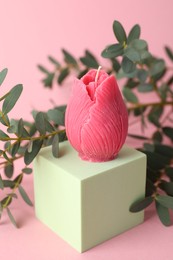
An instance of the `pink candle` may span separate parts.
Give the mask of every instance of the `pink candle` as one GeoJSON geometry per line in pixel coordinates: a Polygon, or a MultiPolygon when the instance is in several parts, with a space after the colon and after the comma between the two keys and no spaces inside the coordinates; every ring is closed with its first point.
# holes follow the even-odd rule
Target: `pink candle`
{"type": "Polygon", "coordinates": [[[78,152],[80,157],[85,160],[96,162],[101,162],[114,159],[117,155],[125,141],[127,135],[128,125],[128,113],[117,84],[115,77],[112,75],[110,76],[100,68],[97,70],[91,70],[80,79],[80,80],[76,78],[72,87],[72,94],[67,107],[65,119],[66,130],[68,139],[71,144],[78,152]]]}

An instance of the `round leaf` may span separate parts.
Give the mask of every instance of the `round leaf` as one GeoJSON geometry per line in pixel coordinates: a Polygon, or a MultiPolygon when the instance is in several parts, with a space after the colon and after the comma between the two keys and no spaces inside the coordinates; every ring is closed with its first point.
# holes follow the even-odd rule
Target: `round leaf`
{"type": "Polygon", "coordinates": [[[132,62],[129,58],[128,59],[125,55],[122,61],[122,68],[125,73],[130,73],[134,71],[136,67],[134,63],[135,62],[132,62]]]}
{"type": "Polygon", "coordinates": [[[133,93],[131,89],[124,87],[122,93],[123,91],[123,94],[127,101],[131,103],[138,103],[138,99],[136,95],[133,93]]]}
{"type": "Polygon", "coordinates": [[[103,50],[101,54],[103,56],[101,57],[108,58],[115,58],[122,55],[123,53],[123,48],[121,44],[113,44],[107,47],[107,48],[103,50]]]}

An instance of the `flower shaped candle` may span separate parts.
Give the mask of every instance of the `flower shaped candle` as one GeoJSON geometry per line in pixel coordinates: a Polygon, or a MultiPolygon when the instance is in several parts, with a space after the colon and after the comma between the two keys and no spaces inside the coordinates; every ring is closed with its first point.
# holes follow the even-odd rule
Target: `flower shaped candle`
{"type": "Polygon", "coordinates": [[[128,115],[126,107],[123,100],[115,78],[113,75],[110,76],[100,68],[97,70],[91,70],[80,79],[75,79],[72,90],[72,94],[67,107],[65,121],[67,136],[71,144],[78,152],[80,157],[85,160],[96,162],[101,162],[114,159],[117,155],[125,141],[127,135],[128,125],[128,115]]]}

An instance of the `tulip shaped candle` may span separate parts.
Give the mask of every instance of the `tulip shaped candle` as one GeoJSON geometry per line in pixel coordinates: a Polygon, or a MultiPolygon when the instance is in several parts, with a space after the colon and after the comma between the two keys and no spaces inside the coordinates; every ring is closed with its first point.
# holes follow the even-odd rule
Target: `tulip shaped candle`
{"type": "Polygon", "coordinates": [[[117,84],[115,77],[112,75],[110,76],[100,68],[97,70],[91,70],[80,79],[75,79],[70,100],[67,107],[65,120],[67,136],[72,146],[78,151],[81,158],[88,161],[101,162],[111,160],[115,158],[120,150],[126,139],[128,127],[128,113],[117,84]]]}

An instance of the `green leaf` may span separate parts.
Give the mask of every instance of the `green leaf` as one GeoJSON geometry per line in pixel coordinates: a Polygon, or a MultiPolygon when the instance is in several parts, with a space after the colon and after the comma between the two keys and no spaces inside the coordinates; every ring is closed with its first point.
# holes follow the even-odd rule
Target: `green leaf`
{"type": "Polygon", "coordinates": [[[172,157],[173,159],[173,148],[167,145],[159,144],[155,144],[155,151],[160,154],[165,156],[171,159],[172,157]]]}
{"type": "Polygon", "coordinates": [[[139,84],[138,87],[138,91],[142,93],[150,92],[154,90],[154,86],[152,84],[146,83],[141,83],[143,84],[139,84]]]}
{"type": "Polygon", "coordinates": [[[37,66],[40,71],[46,74],[49,74],[49,72],[46,68],[41,65],[39,65],[37,66]]]}
{"type": "Polygon", "coordinates": [[[155,201],[157,201],[163,206],[167,208],[169,208],[173,209],[173,197],[166,195],[157,195],[155,199],[157,200],[155,201]]]}
{"type": "Polygon", "coordinates": [[[148,115],[148,120],[153,124],[158,127],[160,127],[160,123],[159,121],[161,116],[163,112],[163,107],[159,106],[156,106],[152,108],[151,109],[148,115]]]}
{"type": "Polygon", "coordinates": [[[140,39],[136,39],[132,41],[130,45],[130,46],[139,51],[146,50],[147,50],[148,46],[147,47],[147,42],[144,40],[140,39]]]}
{"type": "Polygon", "coordinates": [[[139,102],[137,96],[133,93],[131,89],[124,87],[122,93],[123,91],[123,94],[127,101],[131,103],[135,103],[135,104],[139,102]]]}
{"type": "Polygon", "coordinates": [[[116,39],[117,37],[118,42],[122,44],[126,43],[127,39],[126,33],[121,23],[115,20],[113,23],[113,29],[116,39]]]}
{"type": "Polygon", "coordinates": [[[60,63],[54,58],[52,56],[48,56],[49,61],[55,65],[56,65],[57,69],[58,68],[60,67],[60,63]]]}
{"type": "Polygon", "coordinates": [[[20,142],[16,142],[12,147],[11,152],[12,158],[13,156],[14,158],[17,153],[20,147],[20,142]]]}
{"type": "Polygon", "coordinates": [[[99,64],[96,59],[93,55],[92,53],[87,50],[85,52],[85,56],[80,58],[80,61],[86,66],[90,68],[96,68],[96,70],[99,66],[99,64]]]}
{"type": "Polygon", "coordinates": [[[19,184],[18,189],[19,191],[21,196],[26,203],[30,206],[34,206],[33,205],[32,201],[31,201],[23,187],[20,185],[19,184]]]}
{"type": "Polygon", "coordinates": [[[8,138],[9,140],[9,136],[1,130],[0,131],[0,140],[3,141],[7,141],[8,138]]]}
{"type": "Polygon", "coordinates": [[[173,61],[173,53],[171,49],[167,46],[165,46],[165,50],[167,54],[171,61],[173,61]]]}
{"type": "Polygon", "coordinates": [[[1,205],[4,209],[5,208],[7,207],[11,204],[12,200],[11,196],[9,196],[5,197],[2,201],[1,199],[1,205]]]}
{"type": "Polygon", "coordinates": [[[52,143],[52,153],[55,158],[58,158],[59,156],[59,135],[57,135],[59,134],[55,135],[52,143]]]}
{"type": "Polygon", "coordinates": [[[17,85],[11,89],[9,93],[5,99],[3,103],[2,110],[3,114],[5,114],[5,115],[12,110],[20,96],[22,92],[23,88],[24,87],[20,84],[17,85]]]}
{"type": "Polygon", "coordinates": [[[22,181],[23,177],[23,174],[21,173],[18,175],[17,176],[13,181],[15,183],[15,187],[18,188],[18,187],[22,181]]]}
{"type": "Polygon", "coordinates": [[[34,140],[32,146],[32,150],[30,153],[27,149],[25,152],[24,157],[24,161],[26,165],[29,165],[34,159],[40,150],[42,146],[43,142],[43,140],[34,140]]]}
{"type": "Polygon", "coordinates": [[[109,58],[109,59],[111,58],[115,58],[122,55],[123,53],[123,48],[121,44],[114,44],[110,45],[103,50],[101,54],[101,56],[105,58],[109,58]]]}
{"type": "Polygon", "coordinates": [[[155,152],[147,151],[143,150],[143,151],[147,156],[147,164],[150,169],[155,170],[155,171],[164,169],[168,164],[169,166],[170,160],[170,159],[162,155],[155,152]]]}
{"type": "Polygon", "coordinates": [[[11,180],[3,180],[4,186],[5,188],[9,188],[13,189],[15,185],[15,182],[11,180]]]}
{"type": "Polygon", "coordinates": [[[4,184],[0,173],[0,189],[4,190],[2,189],[4,189],[4,184]]]}
{"type": "Polygon", "coordinates": [[[149,72],[150,72],[150,74],[152,77],[157,75],[161,73],[165,70],[165,61],[161,59],[157,60],[152,64],[152,65],[149,72]]]}
{"type": "Polygon", "coordinates": [[[141,32],[140,27],[137,23],[136,25],[134,25],[130,31],[128,36],[127,41],[128,44],[132,42],[133,40],[138,39],[139,39],[140,35],[140,30],[141,32]]]}
{"type": "Polygon", "coordinates": [[[148,72],[146,70],[142,69],[138,70],[137,71],[137,77],[141,83],[145,83],[146,80],[148,76],[148,72]]]}
{"type": "Polygon", "coordinates": [[[47,114],[50,120],[52,120],[55,124],[63,126],[65,125],[65,111],[61,111],[60,109],[56,108],[54,109],[52,109],[48,110],[47,114]]]}
{"type": "Polygon", "coordinates": [[[173,167],[167,167],[165,170],[166,175],[170,178],[171,182],[173,182],[173,167]]]}
{"type": "Polygon", "coordinates": [[[62,51],[64,55],[64,59],[66,63],[71,64],[75,66],[77,66],[77,61],[76,60],[69,52],[64,49],[62,49],[62,51]]]}
{"type": "Polygon", "coordinates": [[[156,188],[153,182],[148,178],[147,177],[146,184],[146,197],[150,197],[151,196],[155,193],[156,189],[156,188]]]}
{"type": "Polygon", "coordinates": [[[54,132],[56,130],[54,128],[49,121],[45,118],[45,130],[50,133],[54,132]]]}
{"type": "Polygon", "coordinates": [[[115,72],[118,72],[121,67],[119,61],[117,59],[113,58],[111,60],[112,63],[112,67],[115,72]]]}
{"type": "Polygon", "coordinates": [[[164,134],[169,138],[170,138],[172,142],[173,140],[173,128],[171,127],[163,127],[162,129],[164,134]]]}
{"type": "Polygon", "coordinates": [[[124,56],[125,56],[130,60],[134,62],[139,62],[140,60],[140,53],[136,50],[134,48],[128,47],[124,50],[124,56]]]}
{"type": "Polygon", "coordinates": [[[7,68],[3,69],[0,73],[0,86],[1,86],[4,80],[5,79],[8,72],[8,69],[7,68]]]}
{"type": "Polygon", "coordinates": [[[44,114],[42,112],[38,112],[40,113],[37,113],[35,120],[35,124],[37,129],[40,133],[41,135],[45,135],[46,134],[45,119],[44,114]]]}
{"type": "Polygon", "coordinates": [[[157,213],[159,217],[159,218],[163,225],[168,226],[170,226],[171,222],[168,208],[165,207],[156,200],[155,202],[157,213]]]}
{"type": "Polygon", "coordinates": [[[4,169],[4,172],[7,177],[10,178],[13,176],[14,170],[14,165],[10,163],[6,164],[6,165],[4,169]]]}
{"type": "Polygon", "coordinates": [[[154,132],[152,136],[152,139],[154,143],[160,144],[162,142],[163,138],[161,133],[158,129],[158,131],[154,132]]]}
{"type": "Polygon", "coordinates": [[[69,74],[70,72],[68,67],[63,69],[62,69],[59,75],[58,80],[58,84],[61,85],[62,83],[69,74]]]}
{"type": "Polygon", "coordinates": [[[121,66],[122,66],[123,71],[126,73],[130,73],[134,71],[136,67],[134,63],[135,62],[133,62],[128,58],[125,56],[124,55],[122,62],[121,66]]]}
{"type": "Polygon", "coordinates": [[[162,180],[159,186],[161,189],[165,191],[168,195],[173,196],[173,182],[168,182],[164,180],[162,180]]]}
{"type": "Polygon", "coordinates": [[[9,119],[7,115],[4,115],[0,110],[0,121],[3,125],[8,126],[10,125],[10,123],[9,119]]]}
{"type": "Polygon", "coordinates": [[[88,67],[87,69],[85,69],[79,72],[78,76],[76,77],[79,79],[83,77],[88,71],[88,67]]]}
{"type": "Polygon", "coordinates": [[[17,228],[18,228],[17,224],[9,208],[8,207],[6,208],[8,216],[13,225],[17,228]]]}
{"type": "Polygon", "coordinates": [[[32,168],[30,168],[26,167],[28,168],[24,168],[23,167],[22,172],[26,174],[31,174],[32,172],[32,168]]]}
{"type": "Polygon", "coordinates": [[[55,78],[55,73],[48,73],[46,77],[46,78],[43,79],[43,83],[45,87],[52,88],[53,84],[54,76],[55,78]]]}
{"type": "Polygon", "coordinates": [[[147,207],[152,203],[154,199],[152,198],[154,197],[149,196],[151,197],[146,197],[143,199],[137,201],[130,206],[130,212],[138,212],[145,209],[147,207]]]}

